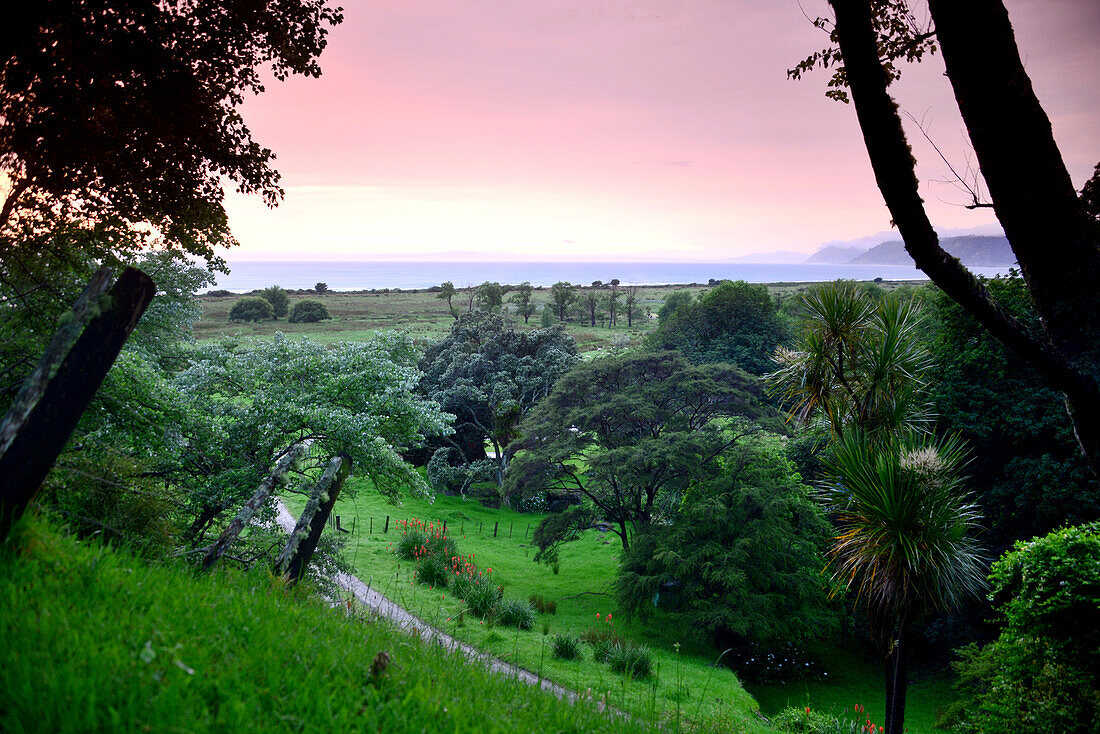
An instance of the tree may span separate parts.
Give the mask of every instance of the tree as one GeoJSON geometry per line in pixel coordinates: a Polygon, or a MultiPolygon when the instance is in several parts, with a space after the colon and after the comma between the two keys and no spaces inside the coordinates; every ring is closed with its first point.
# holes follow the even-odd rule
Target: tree
{"type": "Polygon", "coordinates": [[[5,53],[0,72],[0,171],[10,182],[0,212],[4,270],[17,261],[36,258],[36,239],[67,227],[98,232],[107,249],[120,255],[157,238],[164,246],[217,261],[213,247],[234,244],[223,206],[222,178],[274,205],[282,198],[272,152],[254,141],[238,110],[246,95],[263,91],[263,67],[281,80],[292,74],[319,76],[317,57],[325,47],[328,28],[342,21],[342,13],[322,0],[278,0],[261,4],[229,3],[214,12],[191,3],[80,3],[56,0],[28,5],[5,18],[5,53]],[[148,225],[156,235],[132,238],[135,225],[148,225]]]}
{"type": "Polygon", "coordinates": [[[964,599],[977,596],[984,587],[983,568],[986,562],[973,537],[980,520],[974,499],[962,488],[961,471],[964,453],[958,439],[935,441],[920,436],[900,440],[895,434],[875,438],[853,429],[840,438],[826,462],[827,477],[820,485],[820,496],[835,525],[835,538],[828,552],[833,580],[845,588],[855,587],[857,605],[862,605],[885,656],[886,698],[885,732],[899,734],[903,731],[911,627],[925,614],[957,608],[964,599]]]}
{"type": "Polygon", "coordinates": [[[804,641],[824,634],[835,621],[820,574],[831,529],[784,454],[783,446],[775,435],[759,434],[737,445],[723,461],[719,476],[690,488],[670,525],[652,525],[635,537],[629,551],[624,555],[615,586],[622,606],[646,617],[653,613],[654,599],[668,597],[678,625],[711,635],[721,648],[744,641],[761,644],[804,641]]]}
{"type": "Polygon", "coordinates": [[[278,319],[286,316],[288,312],[288,297],[286,291],[277,285],[273,285],[260,291],[260,296],[268,301],[271,305],[274,318],[278,319]]]}
{"type": "Polygon", "coordinates": [[[588,317],[590,327],[595,327],[596,323],[597,314],[601,305],[599,293],[594,287],[584,291],[580,298],[580,303],[588,317]]]}
{"type": "Polygon", "coordinates": [[[674,352],[621,354],[583,362],[559,380],[548,397],[531,411],[519,428],[524,438],[514,446],[515,457],[506,481],[513,490],[566,490],[584,495],[620,536],[624,549],[629,548],[629,530],[638,531],[667,510],[692,483],[712,472],[716,461],[757,428],[745,422],[765,415],[760,400],[762,391],[756,379],[729,365],[692,366],[674,352]]]}
{"type": "Polygon", "coordinates": [[[801,299],[806,316],[793,348],[778,348],[775,358],[779,368],[766,377],[770,388],[790,410],[792,418],[805,427],[818,418],[825,419],[834,435],[841,437],[851,428],[873,436],[887,435],[928,422],[927,400],[924,390],[932,363],[920,339],[919,313],[914,301],[904,301],[893,295],[876,300],[850,282],[840,281],[811,289],[801,299]]]}
{"type": "Polygon", "coordinates": [[[424,374],[420,387],[424,394],[454,416],[454,433],[433,455],[429,464],[429,476],[435,485],[457,484],[463,493],[472,482],[491,481],[497,485],[502,504],[510,506],[510,497],[518,488],[505,489],[504,480],[509,460],[508,447],[517,436],[516,429],[520,421],[537,402],[546,396],[557,379],[571,368],[578,358],[575,343],[561,326],[524,332],[507,327],[499,315],[476,311],[463,315],[455,322],[448,337],[428,346],[420,363],[424,374]],[[493,456],[486,456],[486,443],[492,446],[493,456]]]}
{"type": "Polygon", "coordinates": [[[1078,197],[1053,137],[1051,125],[1025,72],[1003,0],[978,0],[966,3],[930,0],[928,6],[935,32],[912,28],[905,0],[829,0],[835,15],[829,39],[837,46],[813,55],[789,73],[794,77],[817,64],[843,63],[832,80],[833,96],[847,98],[842,86],[848,85],[880,191],[909,252],[919,267],[998,339],[1036,367],[1064,394],[1079,445],[1094,471],[1100,471],[1100,290],[1093,285],[1100,280],[1100,229],[1085,197],[1078,197]],[[916,59],[937,43],[993,207],[1015,254],[1043,327],[1037,333],[999,307],[979,279],[941,248],[921,201],[913,160],[888,84],[899,75],[892,62],[900,58],[916,59]]]}
{"type": "Polygon", "coordinates": [[[502,306],[504,291],[502,287],[499,283],[486,281],[477,288],[476,293],[476,302],[479,309],[489,312],[498,312],[502,306]]]}
{"type": "Polygon", "coordinates": [[[319,295],[323,295],[329,292],[329,286],[324,282],[317,282],[314,287],[314,291],[319,295]]]}
{"type": "Polygon", "coordinates": [[[576,293],[574,287],[568,282],[557,282],[551,288],[551,300],[554,306],[559,322],[564,322],[566,317],[569,306],[576,300],[576,293]]]}
{"type": "Polygon", "coordinates": [[[610,290],[606,295],[604,301],[604,305],[609,316],[609,327],[615,326],[618,322],[619,300],[623,294],[619,289],[620,281],[616,278],[609,281],[610,290]]]}
{"type": "Polygon", "coordinates": [[[639,300],[638,296],[640,287],[636,285],[628,286],[624,289],[625,297],[624,302],[625,312],[627,316],[628,324],[628,328],[633,328],[633,320],[639,316],[640,310],[638,304],[639,300]]]}
{"type": "Polygon", "coordinates": [[[694,301],[672,307],[648,341],[654,349],[677,349],[694,363],[711,362],[730,362],[753,374],[761,375],[774,369],[773,355],[777,347],[788,339],[787,330],[766,287],[741,281],[723,281],[694,301]]]}
{"type": "MultiPolygon", "coordinates": [[[[998,553],[1010,548],[1013,542],[1050,532],[1064,523],[1076,524],[1100,519],[1100,484],[1079,450],[1061,394],[1035,369],[990,335],[965,309],[939,290],[929,301],[930,353],[936,365],[935,380],[930,381],[927,390],[941,431],[959,434],[971,448],[970,485],[980,499],[988,528],[987,543],[998,553]]],[[[1011,277],[992,280],[986,284],[998,304],[1021,322],[1037,326],[1038,320],[1022,278],[1011,277]]]]}
{"type": "Polygon", "coordinates": [[[679,290],[673,292],[666,296],[662,305],[658,312],[658,326],[662,325],[668,320],[677,312],[690,306],[693,300],[692,292],[685,290],[679,290]]]}
{"type": "Polygon", "coordinates": [[[375,336],[371,341],[325,345],[303,339],[291,340],[277,334],[270,340],[225,340],[194,348],[190,366],[170,382],[186,412],[185,421],[168,426],[175,438],[175,450],[162,458],[156,475],[186,489],[192,521],[188,534],[196,544],[222,513],[237,506],[256,489],[280,456],[305,441],[310,441],[310,459],[323,463],[343,452],[353,460],[356,473],[366,477],[386,496],[396,499],[401,491],[426,493],[430,490],[417,472],[403,460],[401,453],[424,442],[425,437],[444,433],[447,422],[434,403],[413,393],[421,375],[416,367],[416,351],[409,337],[392,333],[375,336]]]}
{"type": "Polygon", "coordinates": [[[269,300],[258,297],[246,297],[236,301],[230,311],[229,321],[251,321],[255,322],[275,319],[274,311],[269,300]]]}
{"type": "Polygon", "coordinates": [[[456,319],[459,317],[459,313],[453,303],[453,299],[456,293],[456,289],[451,281],[447,281],[441,285],[436,297],[442,300],[446,300],[449,313],[456,319]]]}
{"type": "Polygon", "coordinates": [[[516,288],[510,300],[517,308],[518,313],[523,317],[525,325],[528,322],[530,317],[536,313],[537,307],[532,300],[533,288],[529,282],[524,282],[516,288]]]}
{"type": "Polygon", "coordinates": [[[297,302],[291,312],[289,319],[289,323],[315,323],[332,318],[324,304],[318,301],[308,299],[297,302]]]}

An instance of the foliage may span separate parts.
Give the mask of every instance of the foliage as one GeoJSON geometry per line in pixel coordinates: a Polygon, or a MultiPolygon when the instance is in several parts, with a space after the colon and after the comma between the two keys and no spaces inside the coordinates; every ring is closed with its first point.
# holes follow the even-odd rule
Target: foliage
{"type": "Polygon", "coordinates": [[[834,581],[855,589],[857,601],[865,605],[873,627],[886,641],[894,638],[897,624],[910,624],[926,612],[955,608],[985,587],[982,572],[985,560],[973,537],[981,519],[976,504],[962,485],[963,447],[956,437],[936,441],[926,438],[888,439],[886,443],[874,443],[854,431],[840,440],[826,462],[827,478],[820,483],[820,497],[835,523],[836,533],[829,555],[834,581]]]}
{"type": "MultiPolygon", "coordinates": [[[[742,420],[763,417],[760,386],[751,376],[729,365],[692,366],[674,352],[619,354],[581,363],[557,382],[548,398],[531,411],[519,430],[525,435],[506,481],[510,490],[567,490],[582,493],[628,546],[628,527],[638,530],[675,504],[692,481],[708,474],[717,459],[755,429],[742,420]]],[[[544,553],[554,539],[547,537],[539,550],[544,553]]]]}
{"type": "MultiPolygon", "coordinates": [[[[900,79],[900,71],[896,61],[917,62],[926,54],[934,55],[937,49],[935,35],[930,28],[918,22],[910,7],[908,0],[872,0],[871,4],[873,8],[872,20],[882,65],[890,82],[900,79]]],[[[819,17],[812,22],[818,28],[829,31],[830,46],[807,57],[787,72],[788,77],[797,80],[804,74],[819,66],[824,69],[835,68],[828,84],[827,97],[845,103],[849,102],[847,76],[833,23],[830,19],[819,17]]]]}
{"type": "Polygon", "coordinates": [[[671,293],[665,297],[661,307],[658,311],[658,327],[662,326],[680,311],[690,309],[693,302],[693,297],[690,291],[686,290],[679,290],[671,293]]]}
{"type": "MultiPolygon", "coordinates": [[[[930,299],[933,328],[930,349],[936,364],[936,379],[927,386],[943,431],[957,432],[972,449],[970,484],[978,496],[988,521],[990,544],[999,551],[1009,548],[1013,541],[1048,532],[1062,523],[1079,523],[1100,518],[1100,484],[1089,469],[1076,442],[1062,396],[1041,373],[991,336],[973,317],[940,290],[930,299]]],[[[1024,282],[1016,276],[987,281],[986,285],[1000,306],[1038,330],[1040,326],[1024,282]]]]}
{"type": "Polygon", "coordinates": [[[778,395],[800,424],[807,425],[820,416],[825,419],[837,437],[851,427],[872,436],[924,425],[929,415],[925,390],[931,362],[919,336],[921,327],[917,302],[889,295],[876,299],[849,281],[838,281],[813,288],[804,295],[802,304],[806,315],[793,348],[780,347],[775,355],[779,368],[767,376],[770,391],[778,395]]]}
{"type": "Polygon", "coordinates": [[[533,288],[529,282],[524,282],[515,288],[510,300],[516,307],[518,314],[524,318],[524,323],[528,323],[530,317],[535,314],[537,310],[537,305],[532,301],[533,288]]]}
{"type": "Polygon", "coordinates": [[[852,712],[845,710],[844,714],[836,715],[813,709],[809,707],[801,708],[788,707],[771,719],[779,731],[801,734],[874,734],[881,729],[861,711],[862,707],[857,704],[852,712]]]}
{"type": "Polygon", "coordinates": [[[5,264],[18,248],[33,253],[34,237],[48,232],[57,235],[67,226],[97,231],[109,252],[130,253],[136,224],[148,224],[161,244],[215,261],[213,247],[234,243],[223,206],[223,179],[273,205],[282,197],[271,151],[254,141],[238,109],[248,94],[263,92],[265,69],[281,81],[292,74],[319,76],[317,57],[325,46],[328,27],[342,21],[341,12],[320,0],[279,0],[259,6],[232,3],[214,14],[192,3],[35,3],[8,17],[7,47],[0,75],[0,173],[12,183],[0,215],[0,234],[17,248],[4,247],[5,264]]]}
{"type": "Polygon", "coordinates": [[[484,618],[496,615],[502,594],[500,588],[494,582],[488,573],[474,570],[468,570],[456,576],[453,586],[455,594],[465,602],[467,610],[476,617],[484,618]]]}
{"type": "Polygon", "coordinates": [[[229,321],[252,321],[256,322],[275,318],[274,310],[269,300],[259,297],[246,297],[236,301],[229,315],[229,321]]]}
{"type": "Polygon", "coordinates": [[[435,588],[446,589],[452,578],[452,572],[450,564],[447,560],[436,554],[426,554],[417,558],[414,570],[414,577],[417,582],[435,588]]]}
{"type": "Polygon", "coordinates": [[[399,453],[446,429],[445,417],[434,403],[412,393],[421,375],[415,367],[416,354],[410,338],[400,334],[382,333],[369,342],[340,344],[329,347],[305,340],[291,341],[280,336],[264,341],[228,339],[194,349],[190,366],[172,381],[190,417],[175,428],[176,453],[164,458],[160,474],[187,489],[196,518],[190,533],[197,536],[215,517],[253,492],[281,452],[300,441],[311,440],[311,460],[322,462],[341,451],[351,456],[354,473],[369,476],[377,489],[393,499],[403,490],[427,492],[429,488],[399,453]]]}
{"type": "Polygon", "coordinates": [[[457,291],[451,281],[447,281],[441,284],[439,291],[436,296],[438,299],[447,301],[448,311],[452,317],[457,319],[459,315],[457,308],[453,305],[453,299],[457,291]]]}
{"type": "Polygon", "coordinates": [[[394,545],[394,554],[399,558],[405,560],[415,560],[422,554],[426,554],[427,533],[418,527],[404,529],[394,545]]]}
{"type": "Polygon", "coordinates": [[[475,300],[479,309],[489,312],[499,312],[503,302],[504,290],[500,283],[486,281],[477,288],[475,294],[475,300]]]}
{"type": "Polygon", "coordinates": [[[581,645],[581,640],[574,635],[569,633],[560,633],[555,635],[551,641],[552,656],[556,659],[565,660],[575,660],[583,657],[583,651],[581,645]]]}
{"type": "Polygon", "coordinates": [[[321,321],[330,319],[331,317],[327,308],[323,303],[315,300],[306,299],[297,302],[291,311],[289,319],[289,323],[316,323],[321,321]]]}
{"type": "Polygon", "coordinates": [[[651,652],[643,646],[627,643],[612,643],[603,655],[603,659],[614,672],[620,673],[636,679],[648,678],[652,673],[653,665],[651,652]]]}
{"type": "Polygon", "coordinates": [[[324,282],[317,282],[315,285],[313,290],[319,295],[322,295],[330,291],[328,284],[324,282]]]}
{"type": "Polygon", "coordinates": [[[497,618],[500,624],[517,628],[523,630],[529,630],[533,628],[535,619],[534,615],[535,611],[530,602],[520,599],[502,599],[499,604],[497,610],[497,618]]]}
{"type": "Polygon", "coordinates": [[[972,644],[960,651],[958,692],[962,695],[944,717],[956,732],[1031,732],[1100,731],[1100,671],[1097,660],[1100,640],[1100,522],[1086,525],[1064,528],[1026,543],[1021,542],[994,564],[990,576],[995,601],[1003,626],[999,639],[983,647],[972,644]]]}
{"type": "Polygon", "coordinates": [[[516,436],[516,426],[533,405],[547,394],[558,377],[568,371],[578,358],[574,341],[559,327],[523,332],[507,327],[500,316],[478,311],[462,315],[454,324],[448,337],[428,346],[420,363],[424,373],[419,389],[455,416],[455,436],[435,452],[429,465],[429,478],[436,487],[455,483],[464,491],[473,481],[496,481],[503,504],[507,505],[516,488],[507,493],[502,489],[509,458],[506,450],[516,436]],[[495,456],[487,459],[484,446],[486,442],[492,445],[495,456]]]}
{"type": "Polygon", "coordinates": [[[288,297],[286,291],[277,285],[273,285],[260,291],[260,296],[268,301],[271,305],[274,317],[277,319],[285,317],[288,312],[288,297]]]}
{"type": "Polygon", "coordinates": [[[692,302],[685,290],[670,295],[661,310],[665,314],[658,327],[647,339],[651,347],[658,349],[677,349],[692,363],[729,362],[752,374],[761,375],[774,369],[773,355],[777,347],[787,339],[787,329],[766,286],[738,281],[724,281],[692,302]],[[679,293],[687,294],[687,302],[680,304],[668,301],[679,293]]]}
{"type": "Polygon", "coordinates": [[[616,584],[621,607],[648,617],[659,594],[662,608],[672,608],[678,624],[713,637],[722,647],[747,641],[764,644],[792,641],[799,642],[825,634],[836,622],[826,598],[827,589],[820,576],[831,529],[784,455],[778,438],[758,435],[744,441],[725,458],[720,476],[690,488],[672,524],[650,526],[637,536],[624,556],[616,584]]]}
{"type": "Polygon", "coordinates": [[[565,321],[569,307],[577,300],[577,295],[575,287],[568,282],[556,282],[551,288],[551,302],[560,323],[565,321]]]}

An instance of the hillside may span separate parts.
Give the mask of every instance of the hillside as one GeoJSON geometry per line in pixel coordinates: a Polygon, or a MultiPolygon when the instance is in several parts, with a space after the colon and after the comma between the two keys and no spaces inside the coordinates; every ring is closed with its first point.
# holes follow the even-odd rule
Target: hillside
{"type": "Polygon", "coordinates": [[[228,569],[202,576],[179,563],[150,564],[96,542],[77,542],[41,524],[29,523],[20,530],[21,538],[0,548],[0,615],[5,643],[0,664],[0,731],[16,733],[39,731],[385,731],[392,732],[643,731],[647,723],[602,714],[591,703],[572,704],[486,669],[352,610],[341,613],[306,593],[289,592],[262,567],[247,574],[228,569]]]}
{"type": "MultiPolygon", "coordinates": [[[[969,235],[943,238],[939,241],[945,250],[962,261],[967,266],[982,267],[1012,265],[1017,261],[1005,236],[991,236],[969,235]]],[[[855,254],[852,258],[842,262],[854,264],[898,265],[910,265],[915,263],[905,250],[901,241],[889,241],[878,244],[865,252],[855,254]]],[[[838,251],[842,248],[826,248],[814,254],[811,259],[829,250],[838,251]]]]}

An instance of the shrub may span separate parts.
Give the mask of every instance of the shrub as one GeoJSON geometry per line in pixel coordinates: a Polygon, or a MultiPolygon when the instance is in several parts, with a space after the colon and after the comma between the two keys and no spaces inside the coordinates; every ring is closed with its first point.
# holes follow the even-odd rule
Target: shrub
{"type": "Polygon", "coordinates": [[[314,287],[315,292],[319,294],[323,294],[328,292],[329,290],[327,283],[323,282],[317,282],[314,287]]]}
{"type": "Polygon", "coordinates": [[[441,557],[434,555],[422,555],[417,561],[414,571],[414,577],[417,582],[438,588],[447,588],[452,576],[449,564],[441,557]]]}
{"type": "Polygon", "coordinates": [[[246,297],[236,301],[230,311],[229,321],[250,321],[255,322],[274,319],[274,312],[272,306],[266,299],[257,297],[246,297]]]}
{"type": "Polygon", "coordinates": [[[288,299],[286,291],[277,285],[261,290],[259,295],[271,304],[275,318],[281,318],[287,315],[288,309],[288,299]]]}
{"type": "Polygon", "coordinates": [[[1100,700],[1095,652],[1100,642],[1100,542],[1100,522],[1062,529],[1026,543],[1020,542],[993,565],[990,577],[996,609],[1003,616],[1004,626],[999,639],[981,648],[973,644],[959,651],[959,700],[951,705],[942,722],[958,732],[1051,733],[1082,730],[1082,723],[1100,720],[1100,700]]]}
{"type": "Polygon", "coordinates": [[[442,534],[441,531],[435,531],[428,534],[424,545],[428,554],[438,556],[445,562],[447,566],[451,566],[452,559],[458,558],[459,554],[458,548],[454,540],[442,534]]]}
{"type": "Polygon", "coordinates": [[[564,633],[555,635],[551,643],[552,657],[563,660],[574,660],[582,657],[581,640],[572,634],[564,633]]]}
{"type": "Polygon", "coordinates": [[[504,625],[515,627],[522,630],[532,629],[534,622],[534,609],[529,602],[519,599],[508,599],[501,602],[498,607],[497,614],[499,622],[504,625]]]}
{"type": "Polygon", "coordinates": [[[427,541],[427,534],[416,528],[406,528],[398,540],[396,545],[395,552],[398,558],[405,560],[414,560],[419,556],[424,554],[427,541]]]}
{"type": "Polygon", "coordinates": [[[463,598],[470,613],[479,618],[489,617],[495,613],[501,597],[500,589],[492,583],[491,579],[481,576],[471,584],[463,598]]]}
{"type": "Polygon", "coordinates": [[[556,614],[556,602],[548,599],[538,594],[531,594],[528,600],[538,613],[543,614],[556,614]]]}
{"type": "Polygon", "coordinates": [[[648,648],[626,643],[610,643],[604,655],[604,659],[613,671],[625,674],[636,679],[649,677],[652,671],[652,656],[648,648]]]}
{"type": "Polygon", "coordinates": [[[317,301],[308,299],[297,302],[292,309],[289,319],[289,323],[316,323],[321,321],[330,319],[331,317],[325,305],[317,301]]]}

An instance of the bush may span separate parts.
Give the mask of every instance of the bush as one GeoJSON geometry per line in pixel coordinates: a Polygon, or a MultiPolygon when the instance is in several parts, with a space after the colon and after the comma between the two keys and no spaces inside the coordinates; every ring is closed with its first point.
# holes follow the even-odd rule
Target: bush
{"type": "Polygon", "coordinates": [[[1053,734],[1068,731],[1100,731],[1100,697],[1097,693],[1100,674],[1094,657],[1100,641],[1100,522],[1059,530],[1027,543],[1020,542],[992,566],[993,598],[1004,622],[1000,638],[982,648],[972,644],[960,650],[957,664],[959,700],[952,704],[941,722],[960,732],[988,732],[1053,734]]]}
{"type": "Polygon", "coordinates": [[[519,599],[509,599],[501,602],[498,607],[497,616],[500,623],[506,626],[516,627],[521,630],[530,630],[534,625],[534,609],[529,602],[519,599]]]}
{"type": "Polygon", "coordinates": [[[394,551],[398,558],[405,560],[414,560],[425,553],[424,549],[427,542],[427,534],[416,528],[406,528],[398,540],[394,551]]]}
{"type": "Polygon", "coordinates": [[[652,656],[648,648],[631,644],[613,643],[608,645],[603,658],[614,672],[622,673],[636,679],[649,677],[652,671],[652,656]]]}
{"type": "Polygon", "coordinates": [[[288,299],[286,291],[277,285],[261,290],[259,295],[271,304],[275,318],[281,318],[287,315],[288,309],[288,299]]]}
{"type": "Polygon", "coordinates": [[[274,312],[272,306],[266,299],[257,297],[245,297],[234,303],[229,315],[229,321],[250,321],[255,322],[274,319],[274,312]]]}
{"type": "Polygon", "coordinates": [[[543,614],[556,614],[556,602],[548,599],[538,594],[533,594],[529,596],[529,601],[538,613],[543,614]]]}
{"type": "Polygon", "coordinates": [[[417,582],[437,588],[447,588],[452,576],[450,566],[445,559],[435,555],[425,555],[418,558],[414,572],[414,577],[417,582]]]}
{"type": "Polygon", "coordinates": [[[316,323],[321,321],[330,319],[331,317],[325,305],[317,301],[308,299],[297,302],[292,309],[289,319],[289,323],[316,323]]]}
{"type": "Polygon", "coordinates": [[[455,594],[465,602],[467,610],[476,617],[483,618],[495,615],[502,595],[500,588],[492,581],[491,577],[476,571],[461,573],[455,577],[453,589],[455,594]]]}
{"type": "Polygon", "coordinates": [[[574,635],[565,633],[555,635],[551,643],[552,655],[555,659],[566,660],[574,660],[582,657],[582,641],[574,635]]]}

